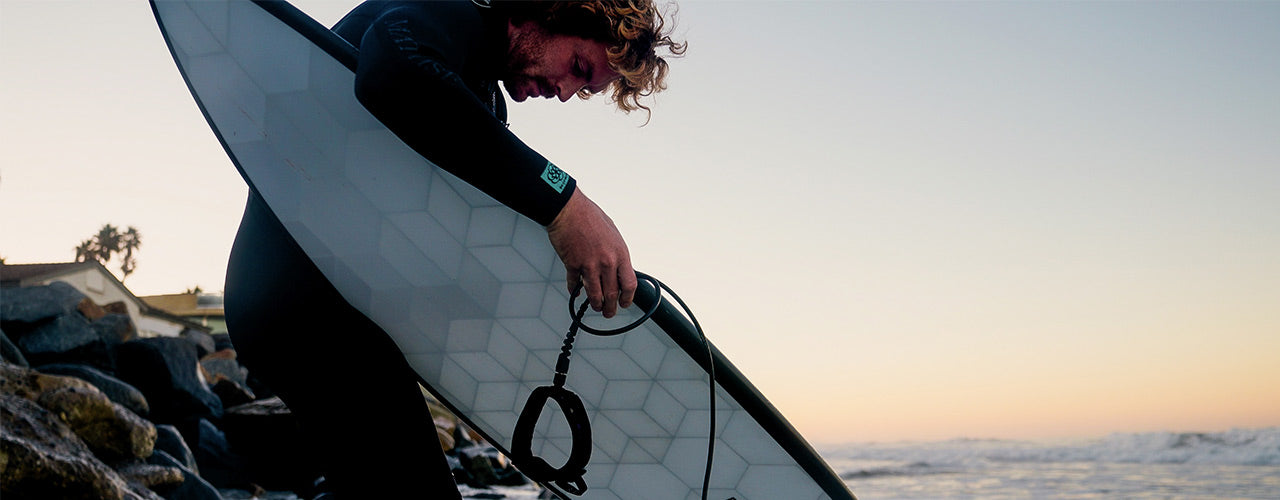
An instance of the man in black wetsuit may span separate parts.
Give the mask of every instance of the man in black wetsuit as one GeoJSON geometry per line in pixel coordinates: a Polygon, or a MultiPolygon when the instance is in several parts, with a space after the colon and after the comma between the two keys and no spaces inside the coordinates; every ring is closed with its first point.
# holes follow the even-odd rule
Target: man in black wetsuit
{"type": "MultiPolygon", "coordinates": [[[[647,109],[638,98],[663,89],[667,66],[656,50],[680,54],[684,47],[666,35],[662,17],[650,0],[609,0],[554,2],[460,0],[421,2],[367,2],[357,7],[334,27],[334,32],[360,49],[355,92],[362,103],[405,142],[428,159],[542,225],[566,267],[570,289],[581,282],[593,308],[608,317],[631,303],[637,283],[624,240],[610,219],[579,188],[571,177],[519,140],[505,128],[505,102],[497,86],[500,81],[515,102],[534,97],[568,99],[607,91],[621,110],[647,109]]],[[[226,283],[227,325],[242,362],[288,404],[309,436],[328,483],[340,498],[459,498],[413,372],[390,337],[341,297],[293,240],[256,192],[252,192],[231,254],[226,283]]]]}

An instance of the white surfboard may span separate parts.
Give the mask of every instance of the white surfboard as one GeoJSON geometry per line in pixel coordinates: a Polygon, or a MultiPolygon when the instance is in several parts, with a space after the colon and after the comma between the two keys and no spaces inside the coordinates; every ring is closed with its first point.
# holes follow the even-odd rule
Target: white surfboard
{"type": "MultiPolygon", "coordinates": [[[[549,385],[569,321],[564,270],[541,227],[414,153],[357,102],[353,90],[356,49],[287,3],[244,0],[152,0],[157,21],[194,98],[239,171],[343,296],[391,335],[428,389],[498,448],[509,452],[518,416],[535,387],[549,385]]],[[[663,301],[653,319],[628,333],[614,337],[578,336],[566,387],[581,398],[592,428],[591,452],[582,499],[701,499],[711,419],[707,349],[686,319],[663,301]]],[[[853,499],[845,484],[747,380],[713,347],[716,378],[715,459],[707,498],[749,500],[853,499]]],[[[542,412],[532,443],[533,452],[554,466],[566,460],[574,443],[563,414],[551,407],[542,412]]],[[[659,301],[651,286],[643,285],[635,310],[659,301]]],[[[576,498],[553,485],[545,485],[565,498],[576,498]]]]}

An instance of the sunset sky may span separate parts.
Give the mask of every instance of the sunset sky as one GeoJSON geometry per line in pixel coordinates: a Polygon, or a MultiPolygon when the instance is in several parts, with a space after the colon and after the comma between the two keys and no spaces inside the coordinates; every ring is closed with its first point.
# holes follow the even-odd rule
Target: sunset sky
{"type": "MultiPolygon", "coordinates": [[[[709,336],[803,434],[815,443],[970,438],[1061,438],[1156,430],[1205,431],[1280,425],[1280,55],[1280,2],[882,2],[684,1],[676,18],[676,34],[691,43],[686,57],[673,61],[669,90],[657,96],[652,117],[616,113],[606,100],[512,104],[512,130],[578,179],[580,187],[612,216],[631,246],[634,265],[671,285],[693,307],[709,336]]],[[[218,291],[247,190],[187,92],[145,1],[0,0],[0,255],[9,263],[71,261],[75,246],[106,223],[137,227],[144,237],[136,272],[124,282],[138,295],[180,292],[192,286],[218,291]]],[[[300,0],[294,4],[330,26],[356,1],[300,0]]]]}

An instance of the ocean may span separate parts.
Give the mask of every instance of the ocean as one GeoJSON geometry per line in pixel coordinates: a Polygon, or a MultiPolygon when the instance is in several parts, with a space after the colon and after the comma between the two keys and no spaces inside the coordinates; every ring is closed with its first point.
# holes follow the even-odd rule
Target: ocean
{"type": "Polygon", "coordinates": [[[928,443],[866,443],[823,448],[818,450],[861,500],[894,499],[1280,499],[1280,428],[1242,429],[1212,433],[1167,432],[1115,434],[1097,439],[1062,442],[963,439],[928,443]]]}
{"type": "MultiPolygon", "coordinates": [[[[1214,433],[1170,432],[1113,434],[1099,439],[1051,442],[981,439],[960,439],[937,442],[865,443],[818,447],[819,452],[861,500],[904,499],[1244,499],[1280,500],[1280,428],[1242,429],[1214,433]]],[[[481,490],[462,486],[461,491],[467,499],[535,500],[540,498],[537,486],[481,490]]],[[[278,499],[297,500],[291,494],[278,499]]]]}

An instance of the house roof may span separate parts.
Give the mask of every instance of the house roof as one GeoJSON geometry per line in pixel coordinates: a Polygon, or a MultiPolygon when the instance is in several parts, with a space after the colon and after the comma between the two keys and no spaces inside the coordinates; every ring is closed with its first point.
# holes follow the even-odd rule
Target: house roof
{"type": "Polygon", "coordinates": [[[22,282],[30,280],[38,280],[72,273],[88,267],[101,266],[97,261],[87,261],[85,262],[54,263],[16,264],[0,264],[0,287],[21,286],[22,282]]]}
{"type": "Polygon", "coordinates": [[[210,331],[208,327],[166,310],[152,306],[135,295],[109,271],[97,261],[88,261],[84,262],[22,264],[0,264],[0,286],[7,287],[23,286],[24,283],[43,281],[88,269],[96,268],[103,274],[109,277],[114,284],[124,291],[127,296],[138,305],[142,314],[160,318],[178,323],[186,327],[204,331],[210,331]]]}
{"type": "Polygon", "coordinates": [[[220,294],[211,294],[182,293],[176,294],[155,295],[139,297],[143,302],[152,307],[164,310],[179,316],[188,317],[220,316],[224,315],[220,294]]]}

